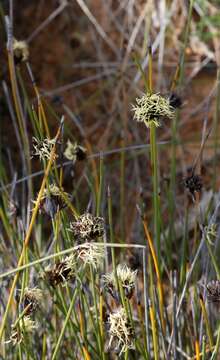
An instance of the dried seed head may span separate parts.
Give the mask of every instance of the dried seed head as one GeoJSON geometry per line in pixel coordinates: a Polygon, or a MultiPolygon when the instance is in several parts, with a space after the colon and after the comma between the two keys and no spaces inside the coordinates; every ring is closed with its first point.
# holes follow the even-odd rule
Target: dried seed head
{"type": "Polygon", "coordinates": [[[160,118],[165,117],[172,119],[173,118],[175,113],[175,109],[170,105],[169,99],[163,98],[161,95],[157,94],[144,94],[141,98],[137,98],[136,101],[136,106],[133,106],[134,116],[135,119],[139,122],[144,122],[147,127],[154,125],[155,127],[159,127],[160,125],[160,118]]]}
{"type": "Polygon", "coordinates": [[[21,343],[23,341],[25,332],[26,333],[32,333],[37,327],[36,323],[28,316],[24,316],[23,318],[19,320],[19,322],[15,328],[15,325],[13,323],[12,328],[12,332],[10,338],[6,343],[12,343],[14,346],[21,343]]]}
{"type": "Polygon", "coordinates": [[[220,302],[220,280],[211,280],[206,286],[207,294],[207,298],[209,302],[220,302]]]}
{"type": "MultiPolygon", "coordinates": [[[[121,283],[122,287],[124,290],[125,295],[129,300],[132,296],[134,291],[137,274],[137,270],[133,271],[126,265],[123,265],[119,264],[116,269],[118,281],[121,283]]],[[[119,298],[117,296],[117,283],[114,272],[110,273],[102,276],[103,280],[105,289],[115,298],[119,298]]]]}
{"type": "MultiPolygon", "coordinates": [[[[66,205],[65,198],[66,196],[68,199],[69,195],[65,192],[62,190],[64,189],[59,187],[55,184],[50,184],[48,188],[45,188],[42,196],[40,202],[40,210],[44,211],[46,214],[51,216],[52,218],[59,211],[63,209],[66,205]]],[[[36,200],[32,202],[36,203],[36,200]]]]}
{"type": "Polygon", "coordinates": [[[190,192],[194,199],[195,195],[195,192],[200,192],[202,189],[203,184],[202,182],[202,178],[198,175],[196,175],[192,174],[184,179],[184,184],[185,186],[190,192]]]}
{"type": "Polygon", "coordinates": [[[23,298],[23,308],[26,309],[25,314],[25,315],[29,315],[33,313],[38,308],[43,297],[43,294],[41,290],[37,288],[31,288],[33,289],[25,288],[23,298]]]}
{"type": "Polygon", "coordinates": [[[78,254],[77,258],[81,260],[83,262],[84,266],[89,265],[93,266],[95,270],[103,264],[104,259],[105,255],[104,246],[99,246],[92,243],[91,244],[87,244],[84,246],[79,248],[78,250],[78,254]]]}
{"type": "Polygon", "coordinates": [[[69,139],[67,142],[67,146],[65,150],[64,155],[67,159],[73,161],[74,164],[77,160],[80,161],[85,160],[86,158],[86,149],[83,147],[79,145],[75,142],[76,143],[72,143],[69,139]]]}
{"type": "MultiPolygon", "coordinates": [[[[50,139],[46,138],[42,140],[37,138],[33,137],[33,149],[34,147],[33,155],[35,156],[39,156],[40,160],[49,160],[50,158],[52,149],[56,142],[56,140],[54,139],[50,139]]],[[[56,155],[55,153],[54,156],[53,161],[58,157],[57,153],[56,155]]]]}
{"type": "Polygon", "coordinates": [[[29,55],[29,51],[28,44],[27,45],[26,41],[19,41],[14,38],[13,40],[13,44],[12,44],[14,56],[15,65],[17,65],[28,60],[29,55]]]}
{"type": "Polygon", "coordinates": [[[91,213],[86,213],[78,217],[77,221],[70,223],[70,231],[74,233],[73,234],[77,241],[80,243],[88,241],[95,240],[103,236],[105,231],[104,224],[104,219],[100,217],[96,217],[90,214],[91,213]]]}
{"type": "Polygon", "coordinates": [[[73,279],[74,278],[76,261],[75,260],[75,256],[73,255],[69,255],[71,256],[67,257],[61,261],[56,263],[53,267],[49,266],[45,269],[43,276],[44,279],[48,281],[51,286],[55,287],[60,284],[65,285],[66,282],[73,279]]]}
{"type": "Polygon", "coordinates": [[[129,349],[130,349],[134,348],[134,344],[133,340],[134,336],[132,327],[128,318],[126,312],[124,308],[120,308],[120,309],[113,313],[109,314],[108,322],[110,326],[109,332],[110,334],[109,348],[110,346],[111,348],[112,342],[116,342],[116,349],[114,350],[119,350],[120,348],[120,352],[119,356],[124,352],[129,349]]]}
{"type": "Polygon", "coordinates": [[[172,107],[176,109],[179,108],[181,108],[182,104],[182,100],[180,96],[177,94],[173,92],[172,92],[169,97],[169,102],[172,107]]]}

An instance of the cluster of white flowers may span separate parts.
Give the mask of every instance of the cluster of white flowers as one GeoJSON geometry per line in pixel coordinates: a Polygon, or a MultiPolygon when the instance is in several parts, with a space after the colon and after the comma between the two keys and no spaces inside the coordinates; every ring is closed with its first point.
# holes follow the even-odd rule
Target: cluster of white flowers
{"type": "Polygon", "coordinates": [[[170,104],[169,99],[167,99],[158,94],[151,94],[147,93],[149,94],[144,94],[141,98],[137,98],[136,100],[136,104],[133,108],[134,114],[134,118],[139,122],[144,122],[147,127],[149,127],[152,125],[159,127],[160,125],[160,118],[165,117],[172,119],[173,118],[175,114],[175,110],[170,104]]]}
{"type": "Polygon", "coordinates": [[[72,143],[69,139],[67,142],[67,146],[64,152],[64,155],[68,160],[73,161],[74,164],[76,161],[77,160],[84,160],[86,157],[86,150],[83,146],[79,145],[75,142],[76,143],[72,143]]]}
{"type": "Polygon", "coordinates": [[[102,265],[104,260],[105,252],[104,246],[98,245],[92,243],[90,244],[85,244],[85,246],[79,248],[78,251],[78,259],[79,259],[83,262],[84,266],[88,265],[92,265],[92,266],[95,270],[102,265]]]}
{"type": "MultiPolygon", "coordinates": [[[[116,269],[117,278],[121,285],[124,290],[125,296],[129,298],[132,296],[135,286],[136,279],[137,275],[137,270],[131,270],[125,263],[124,265],[120,264],[119,264],[116,269]]],[[[114,297],[114,294],[117,290],[117,282],[114,271],[113,272],[103,275],[103,278],[104,284],[108,292],[109,291],[114,297]]]]}
{"type": "MultiPolygon", "coordinates": [[[[54,145],[55,145],[56,141],[55,139],[50,139],[46,138],[42,140],[37,138],[33,137],[33,146],[34,150],[33,155],[38,156],[39,156],[40,160],[49,160],[51,156],[51,152],[54,145]]],[[[54,160],[57,158],[57,153],[56,155],[55,153],[53,161],[54,160]]]]}
{"type": "Polygon", "coordinates": [[[111,346],[113,341],[116,341],[116,350],[120,348],[120,352],[119,356],[124,352],[129,349],[133,349],[134,347],[133,336],[133,330],[125,310],[124,308],[119,308],[116,312],[112,313],[110,313],[108,320],[108,322],[110,327],[109,331],[110,335],[109,347],[111,346]]]}

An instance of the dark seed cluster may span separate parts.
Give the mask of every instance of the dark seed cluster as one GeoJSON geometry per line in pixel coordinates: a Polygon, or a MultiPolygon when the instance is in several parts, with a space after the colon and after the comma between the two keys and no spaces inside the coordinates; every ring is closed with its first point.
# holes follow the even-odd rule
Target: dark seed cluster
{"type": "Polygon", "coordinates": [[[194,197],[195,193],[196,192],[200,192],[202,190],[203,184],[201,176],[192,174],[184,179],[184,185],[194,197]]]}

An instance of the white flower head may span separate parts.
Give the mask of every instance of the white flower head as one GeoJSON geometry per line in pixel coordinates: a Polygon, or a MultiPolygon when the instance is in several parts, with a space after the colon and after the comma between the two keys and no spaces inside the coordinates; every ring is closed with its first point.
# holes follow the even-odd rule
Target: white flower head
{"type": "MultiPolygon", "coordinates": [[[[41,140],[34,137],[33,138],[33,146],[34,150],[33,155],[38,156],[39,156],[40,160],[49,160],[50,158],[52,149],[56,142],[55,137],[54,139],[50,139],[46,138],[41,140]]],[[[53,160],[55,160],[57,158],[57,154],[54,154],[54,156],[53,160]]]]}
{"type": "Polygon", "coordinates": [[[141,97],[136,99],[136,104],[133,108],[134,114],[134,118],[139,122],[144,122],[147,127],[153,126],[158,127],[160,126],[160,118],[165,117],[172,119],[173,118],[175,114],[175,110],[170,104],[169,99],[167,99],[158,94],[152,94],[146,93],[148,94],[145,94],[141,97]]]}
{"type": "Polygon", "coordinates": [[[103,236],[104,234],[105,229],[104,224],[104,219],[101,217],[96,217],[90,214],[90,213],[86,213],[78,217],[78,219],[74,222],[70,223],[70,231],[73,232],[74,236],[79,243],[85,242],[88,241],[93,241],[103,236]]]}
{"type": "MultiPolygon", "coordinates": [[[[124,265],[120,264],[119,264],[116,269],[117,276],[118,280],[121,284],[121,285],[124,290],[125,296],[130,299],[132,297],[135,286],[136,279],[138,270],[131,270],[125,263],[124,265]]],[[[117,281],[115,276],[114,271],[108,274],[104,275],[103,274],[104,285],[108,292],[114,297],[117,292],[117,281]]]]}
{"type": "Polygon", "coordinates": [[[14,38],[13,41],[12,46],[15,60],[15,64],[19,64],[20,62],[24,62],[28,60],[29,54],[29,50],[28,45],[26,41],[19,41],[14,38]]]}
{"type": "Polygon", "coordinates": [[[119,308],[116,312],[112,313],[109,314],[108,322],[110,327],[109,330],[110,336],[109,347],[111,347],[113,341],[116,342],[116,350],[120,349],[120,353],[119,356],[124,352],[129,349],[133,349],[134,347],[133,334],[133,330],[124,308],[119,308]]]}
{"type": "Polygon", "coordinates": [[[85,159],[86,157],[86,150],[83,146],[79,145],[75,142],[76,143],[72,143],[69,139],[67,142],[67,146],[64,152],[64,155],[68,160],[73,161],[74,164],[76,161],[77,160],[81,161],[85,159]]]}
{"type": "Polygon", "coordinates": [[[79,259],[83,262],[84,266],[88,265],[92,265],[93,266],[95,270],[102,265],[104,259],[105,253],[105,251],[104,246],[100,246],[92,243],[88,244],[87,244],[84,246],[79,248],[78,251],[78,259],[79,259]]]}

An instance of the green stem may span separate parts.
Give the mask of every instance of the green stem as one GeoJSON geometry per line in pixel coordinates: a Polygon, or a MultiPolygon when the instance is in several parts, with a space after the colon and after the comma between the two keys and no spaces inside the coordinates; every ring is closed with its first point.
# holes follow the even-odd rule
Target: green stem
{"type": "Polygon", "coordinates": [[[92,286],[92,291],[94,304],[96,320],[96,324],[95,331],[97,331],[98,344],[100,355],[102,354],[102,356],[103,360],[104,360],[104,353],[102,347],[102,341],[100,329],[99,324],[98,312],[97,295],[95,287],[95,281],[94,272],[91,264],[90,267],[90,271],[92,286]]]}
{"type": "Polygon", "coordinates": [[[153,194],[154,216],[154,230],[156,242],[156,247],[158,262],[160,264],[161,251],[160,250],[160,205],[159,196],[158,191],[159,193],[158,180],[158,174],[157,159],[157,155],[156,134],[156,129],[153,123],[150,128],[150,135],[151,157],[151,163],[153,174],[153,194]]]}
{"type": "Polygon", "coordinates": [[[58,353],[61,343],[63,337],[70,317],[71,315],[72,310],[75,303],[75,301],[77,293],[76,290],[73,296],[67,313],[66,318],[64,322],[63,326],[61,330],[59,338],[58,338],[54,352],[52,356],[52,360],[54,360],[56,357],[58,353]]]}

